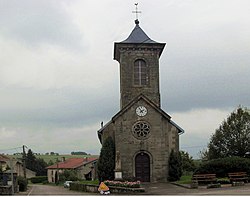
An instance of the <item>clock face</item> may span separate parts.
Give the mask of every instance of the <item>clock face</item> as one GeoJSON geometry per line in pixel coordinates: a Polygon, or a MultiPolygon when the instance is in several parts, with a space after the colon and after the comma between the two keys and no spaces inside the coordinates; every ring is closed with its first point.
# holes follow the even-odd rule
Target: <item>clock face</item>
{"type": "Polygon", "coordinates": [[[147,114],[147,110],[146,107],[142,106],[138,106],[136,109],[136,113],[138,116],[142,116],[141,117],[146,115],[147,114]]]}

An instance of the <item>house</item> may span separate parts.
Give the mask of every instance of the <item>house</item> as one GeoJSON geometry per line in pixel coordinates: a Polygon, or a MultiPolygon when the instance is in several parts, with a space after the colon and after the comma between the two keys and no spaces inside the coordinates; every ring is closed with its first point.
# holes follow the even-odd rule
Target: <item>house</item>
{"type": "Polygon", "coordinates": [[[79,179],[86,180],[93,180],[97,178],[96,171],[96,165],[98,158],[86,158],[88,157],[82,158],[72,158],[66,159],[63,157],[61,162],[55,164],[47,167],[47,170],[48,182],[53,183],[57,183],[59,180],[59,174],[61,174],[66,170],[73,170],[77,172],[77,176],[79,179]]]}
{"type": "MultiPolygon", "coordinates": [[[[18,176],[24,176],[24,170],[22,161],[21,161],[17,159],[13,159],[5,155],[0,154],[0,171],[4,172],[11,168],[12,165],[13,167],[13,172],[18,174],[16,175],[18,176]]],[[[36,177],[36,172],[33,171],[26,168],[26,178],[36,177]]]]}

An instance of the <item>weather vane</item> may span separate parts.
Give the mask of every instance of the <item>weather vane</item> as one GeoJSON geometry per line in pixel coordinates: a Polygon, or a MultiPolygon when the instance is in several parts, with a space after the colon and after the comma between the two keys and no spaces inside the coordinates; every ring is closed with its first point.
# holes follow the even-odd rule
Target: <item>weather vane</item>
{"type": "Polygon", "coordinates": [[[133,11],[131,12],[136,14],[136,21],[138,21],[138,13],[141,13],[141,11],[138,11],[138,6],[137,8],[138,4],[139,3],[135,3],[135,8],[136,6],[135,11],[133,11]]]}

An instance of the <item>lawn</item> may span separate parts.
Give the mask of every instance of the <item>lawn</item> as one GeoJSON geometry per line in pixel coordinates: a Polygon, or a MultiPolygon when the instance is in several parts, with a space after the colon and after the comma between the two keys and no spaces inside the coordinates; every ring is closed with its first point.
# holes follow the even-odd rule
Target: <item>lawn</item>
{"type": "Polygon", "coordinates": [[[191,182],[191,180],[192,176],[190,175],[185,175],[181,176],[180,180],[175,183],[182,184],[190,184],[191,182]]]}

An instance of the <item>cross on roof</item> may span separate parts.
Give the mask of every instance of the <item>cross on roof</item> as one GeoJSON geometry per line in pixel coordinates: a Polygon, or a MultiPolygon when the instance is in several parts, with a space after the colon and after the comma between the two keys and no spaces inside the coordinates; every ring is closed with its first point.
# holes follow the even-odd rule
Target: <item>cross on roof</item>
{"type": "Polygon", "coordinates": [[[135,3],[135,7],[137,7],[135,9],[137,10],[131,12],[136,14],[136,19],[138,22],[138,13],[141,13],[141,11],[138,11],[138,6],[137,8],[138,4],[139,3],[135,3]]]}

